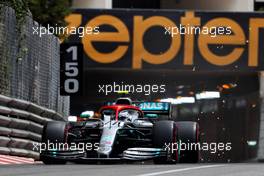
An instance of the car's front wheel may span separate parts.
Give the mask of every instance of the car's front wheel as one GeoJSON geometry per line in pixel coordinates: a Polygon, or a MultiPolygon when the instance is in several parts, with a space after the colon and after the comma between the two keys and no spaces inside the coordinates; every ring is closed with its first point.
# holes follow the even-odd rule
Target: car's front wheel
{"type": "Polygon", "coordinates": [[[178,132],[178,138],[179,142],[178,144],[180,152],[179,161],[179,162],[184,163],[195,163],[199,162],[200,155],[199,144],[200,142],[199,125],[197,122],[187,121],[183,121],[181,122],[175,122],[177,126],[178,132]]]}
{"type": "MultiPolygon", "coordinates": [[[[44,126],[42,136],[42,142],[46,144],[46,147],[48,144],[52,144],[51,146],[59,145],[61,143],[65,143],[66,141],[67,122],[55,121],[50,121],[45,125],[44,126]]],[[[64,160],[59,159],[47,156],[44,154],[40,154],[40,160],[45,164],[66,164],[66,161],[64,160]]]]}
{"type": "Polygon", "coordinates": [[[177,142],[177,128],[175,122],[173,121],[163,120],[165,121],[159,121],[154,124],[153,129],[153,146],[156,148],[166,148],[169,156],[163,157],[154,158],[154,160],[153,160],[155,164],[160,164],[177,163],[178,161],[178,150],[171,150],[171,146],[176,144],[177,142]]]}

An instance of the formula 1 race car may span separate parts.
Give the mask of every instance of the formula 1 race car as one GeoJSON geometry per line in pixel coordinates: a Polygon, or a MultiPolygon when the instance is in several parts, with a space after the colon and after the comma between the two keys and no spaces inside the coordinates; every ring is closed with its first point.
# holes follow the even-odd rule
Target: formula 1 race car
{"type": "Polygon", "coordinates": [[[44,126],[42,140],[40,155],[40,159],[46,164],[64,164],[68,161],[91,161],[95,162],[100,161],[132,161],[153,160],[154,163],[161,164],[183,162],[188,162],[195,163],[199,161],[199,149],[194,150],[186,147],[191,144],[195,145],[199,143],[199,126],[197,122],[185,121],[180,122],[171,120],[171,104],[164,102],[132,102],[131,99],[122,97],[113,102],[109,103],[100,109],[100,118],[89,118],[85,121],[79,122],[72,122],[50,121],[44,126]]]}

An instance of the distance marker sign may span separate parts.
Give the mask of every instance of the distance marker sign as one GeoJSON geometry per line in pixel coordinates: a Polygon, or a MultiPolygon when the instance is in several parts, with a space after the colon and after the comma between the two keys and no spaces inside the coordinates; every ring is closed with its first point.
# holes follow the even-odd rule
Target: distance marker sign
{"type": "Polygon", "coordinates": [[[82,93],[82,83],[83,63],[83,45],[80,43],[64,43],[60,45],[60,63],[61,61],[60,68],[60,94],[63,95],[69,95],[76,94],[81,95],[82,93]]]}

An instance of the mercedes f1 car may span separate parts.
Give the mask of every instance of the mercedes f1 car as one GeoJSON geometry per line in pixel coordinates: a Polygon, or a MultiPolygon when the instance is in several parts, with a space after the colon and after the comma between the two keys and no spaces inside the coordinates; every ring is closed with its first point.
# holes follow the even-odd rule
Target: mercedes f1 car
{"type": "Polygon", "coordinates": [[[72,122],[50,121],[44,126],[42,140],[48,147],[40,153],[40,159],[46,164],[64,164],[68,161],[106,161],[124,161],[122,160],[133,161],[152,160],[156,163],[164,164],[166,163],[189,162],[195,163],[199,161],[199,150],[189,150],[186,145],[199,143],[199,127],[198,123],[189,121],[173,121],[171,115],[171,107],[170,103],[160,102],[133,102],[128,98],[119,98],[114,102],[100,108],[100,118],[89,118],[85,121],[79,122],[72,122]],[[180,142],[185,144],[184,151],[181,147],[180,142]]]}

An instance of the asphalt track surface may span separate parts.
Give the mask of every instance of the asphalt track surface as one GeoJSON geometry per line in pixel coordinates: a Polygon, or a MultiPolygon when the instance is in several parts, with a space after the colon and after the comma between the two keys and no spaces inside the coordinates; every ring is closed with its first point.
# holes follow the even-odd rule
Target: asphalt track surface
{"type": "Polygon", "coordinates": [[[0,165],[0,176],[65,176],[106,176],[157,176],[155,175],[167,176],[171,175],[176,176],[264,176],[264,163],[251,163],[249,164],[189,164],[167,165],[138,164],[134,164],[132,165],[128,164],[104,165],[86,165],[84,164],[80,165],[76,164],[58,165],[45,165],[41,164],[25,165],[0,165]]]}

